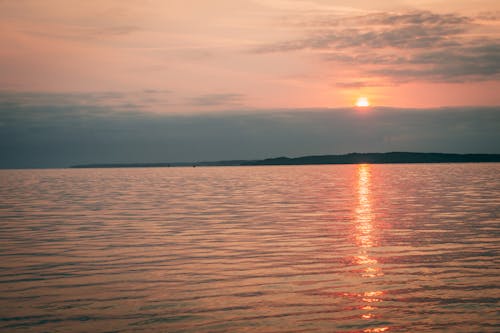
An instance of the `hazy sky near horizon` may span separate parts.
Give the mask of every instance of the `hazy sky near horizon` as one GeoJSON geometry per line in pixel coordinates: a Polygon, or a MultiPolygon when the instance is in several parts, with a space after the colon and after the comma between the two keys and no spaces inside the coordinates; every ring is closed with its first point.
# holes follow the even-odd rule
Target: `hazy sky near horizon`
{"type": "Polygon", "coordinates": [[[0,129],[2,157],[1,166],[62,166],[73,163],[195,160],[268,157],[274,154],[298,155],[360,151],[412,150],[470,152],[500,152],[494,142],[499,142],[500,68],[500,2],[491,0],[466,1],[408,0],[375,1],[363,0],[338,1],[332,0],[118,0],[87,1],[55,0],[0,0],[0,129]],[[352,105],[359,96],[367,97],[375,107],[368,118],[352,105]],[[408,128],[404,136],[399,128],[386,127],[386,123],[408,128]],[[51,145],[50,152],[43,156],[42,142],[51,145]],[[353,128],[359,126],[371,135],[363,136],[353,128]],[[372,141],[374,132],[385,139],[372,141]],[[285,129],[295,136],[286,140],[285,129]],[[428,140],[439,137],[441,141],[433,144],[428,140]],[[263,139],[243,134],[258,133],[263,139]]]}

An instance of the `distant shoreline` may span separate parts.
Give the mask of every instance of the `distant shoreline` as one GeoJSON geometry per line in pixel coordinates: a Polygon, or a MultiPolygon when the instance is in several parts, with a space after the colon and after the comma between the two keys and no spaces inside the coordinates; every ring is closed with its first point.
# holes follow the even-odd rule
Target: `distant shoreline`
{"type": "Polygon", "coordinates": [[[70,168],[131,168],[154,167],[187,167],[210,166],[251,166],[274,165],[304,165],[345,164],[391,164],[414,163],[477,163],[500,162],[500,154],[467,154],[433,153],[398,152],[389,152],[385,153],[352,153],[340,155],[321,155],[297,157],[298,158],[280,157],[257,160],[229,160],[225,161],[191,162],[155,163],[108,163],[82,164],[70,166],[70,168]]]}

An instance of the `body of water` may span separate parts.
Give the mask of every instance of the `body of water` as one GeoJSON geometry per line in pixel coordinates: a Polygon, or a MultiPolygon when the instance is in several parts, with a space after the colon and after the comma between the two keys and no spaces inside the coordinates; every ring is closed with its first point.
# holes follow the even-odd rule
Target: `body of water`
{"type": "Polygon", "coordinates": [[[500,164],[434,164],[237,167],[114,169],[0,170],[0,331],[11,332],[383,332],[499,332],[500,164]]]}

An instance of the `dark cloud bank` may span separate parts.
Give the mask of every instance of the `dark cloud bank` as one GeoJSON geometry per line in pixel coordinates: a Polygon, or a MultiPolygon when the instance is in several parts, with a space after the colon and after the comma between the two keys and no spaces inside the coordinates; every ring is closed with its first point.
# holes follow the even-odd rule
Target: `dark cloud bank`
{"type": "Polygon", "coordinates": [[[64,167],[76,164],[99,163],[197,161],[266,158],[286,155],[291,156],[361,152],[410,151],[429,152],[484,153],[500,153],[500,107],[485,108],[473,107],[430,109],[426,110],[418,109],[376,108],[362,114],[354,109],[320,109],[239,111],[192,115],[160,115],[96,105],[70,104],[67,96],[62,96],[64,103],[53,103],[58,96],[45,97],[45,103],[26,103],[26,98],[10,98],[4,93],[0,100],[0,168],[64,167]]]}

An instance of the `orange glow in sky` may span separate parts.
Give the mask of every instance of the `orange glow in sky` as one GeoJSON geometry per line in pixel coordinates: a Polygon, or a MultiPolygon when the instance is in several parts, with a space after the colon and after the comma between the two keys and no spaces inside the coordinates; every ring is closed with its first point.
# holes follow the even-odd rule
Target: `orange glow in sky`
{"type": "MultiPolygon", "coordinates": [[[[152,110],[164,113],[264,108],[344,107],[352,105],[352,96],[358,96],[364,91],[376,92],[377,105],[396,107],[431,107],[500,104],[498,63],[495,45],[499,37],[500,20],[494,15],[484,15],[500,11],[500,3],[489,0],[423,1],[386,0],[375,3],[367,0],[339,2],[320,0],[301,1],[287,0],[221,0],[213,3],[199,0],[152,0],[147,2],[106,0],[95,2],[73,2],[69,5],[59,0],[35,1],[0,1],[0,86],[3,90],[19,92],[69,93],[88,92],[117,92],[128,95],[128,104],[141,105],[141,110],[152,110]],[[144,92],[158,92],[154,99],[137,96],[144,92]]],[[[368,97],[359,97],[356,107],[369,107],[368,97]]]]}

